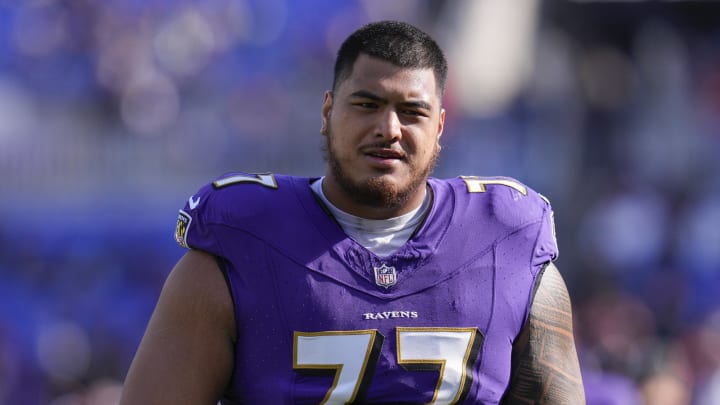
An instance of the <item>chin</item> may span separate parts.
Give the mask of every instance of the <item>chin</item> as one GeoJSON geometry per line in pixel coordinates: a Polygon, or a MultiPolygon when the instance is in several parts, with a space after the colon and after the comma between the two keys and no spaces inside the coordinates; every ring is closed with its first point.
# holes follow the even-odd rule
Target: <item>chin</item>
{"type": "Polygon", "coordinates": [[[381,208],[398,208],[405,205],[415,190],[408,181],[400,181],[393,176],[387,175],[380,175],[382,176],[370,177],[356,183],[357,188],[354,190],[359,193],[354,196],[358,201],[366,205],[381,208]]]}
{"type": "Polygon", "coordinates": [[[404,207],[419,187],[423,187],[426,179],[425,171],[416,171],[409,167],[387,167],[383,168],[352,165],[345,162],[334,153],[331,147],[328,147],[328,162],[331,175],[345,195],[357,203],[369,207],[388,209],[392,209],[404,207]]]}

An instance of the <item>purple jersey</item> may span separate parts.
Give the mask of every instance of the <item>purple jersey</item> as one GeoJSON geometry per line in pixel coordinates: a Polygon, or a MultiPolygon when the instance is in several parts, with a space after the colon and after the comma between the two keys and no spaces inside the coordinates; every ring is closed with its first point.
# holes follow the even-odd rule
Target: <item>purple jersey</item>
{"type": "Polygon", "coordinates": [[[223,404],[253,404],[430,403],[497,404],[509,382],[512,344],[527,318],[538,273],[557,253],[550,206],[539,194],[509,178],[463,177],[449,180],[429,179],[434,199],[428,216],[408,242],[391,256],[378,257],[347,236],[318,200],[309,186],[313,179],[263,174],[231,174],[209,184],[190,198],[179,217],[176,238],[182,246],[204,250],[218,257],[225,271],[234,302],[238,334],[234,374],[223,404]]]}

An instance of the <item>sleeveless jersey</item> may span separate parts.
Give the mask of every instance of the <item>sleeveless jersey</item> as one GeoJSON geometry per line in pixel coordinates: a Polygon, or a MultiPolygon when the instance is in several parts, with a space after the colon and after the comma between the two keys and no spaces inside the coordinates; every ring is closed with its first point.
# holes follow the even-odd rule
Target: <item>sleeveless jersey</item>
{"type": "Polygon", "coordinates": [[[347,236],[319,202],[309,186],[314,179],[278,175],[234,173],[207,185],[189,199],[177,220],[176,239],[181,245],[215,254],[224,269],[234,303],[238,339],[235,350],[235,369],[222,404],[314,404],[373,403],[498,404],[509,382],[512,345],[527,319],[538,275],[545,264],[557,256],[551,209],[544,197],[510,178],[464,177],[446,180],[429,178],[434,200],[428,215],[411,239],[392,256],[378,257],[347,236]]]}

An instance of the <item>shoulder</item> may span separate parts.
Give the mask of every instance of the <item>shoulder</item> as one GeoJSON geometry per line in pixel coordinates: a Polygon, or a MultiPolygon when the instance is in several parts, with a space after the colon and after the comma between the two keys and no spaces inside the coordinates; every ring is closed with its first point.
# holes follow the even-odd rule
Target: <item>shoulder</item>
{"type": "Polygon", "coordinates": [[[309,179],[268,173],[259,174],[234,172],[223,175],[201,187],[197,192],[190,196],[180,210],[175,234],[176,240],[181,246],[201,248],[212,239],[218,226],[241,229],[257,227],[259,223],[266,223],[271,219],[284,215],[290,215],[300,194],[295,191],[300,184],[309,184],[309,179]]]}
{"type": "Polygon", "coordinates": [[[206,210],[210,208],[216,209],[225,207],[229,203],[250,203],[268,198],[271,193],[282,192],[288,187],[280,187],[278,184],[279,179],[282,184],[285,177],[268,173],[260,174],[234,172],[225,174],[204,185],[194,194],[187,201],[185,208],[192,210],[197,209],[206,210]]]}
{"type": "Polygon", "coordinates": [[[526,224],[540,221],[545,217],[550,217],[552,209],[548,200],[530,187],[511,177],[500,177],[460,176],[452,179],[441,180],[452,188],[456,206],[459,209],[491,216],[497,221],[511,227],[517,227],[526,224]]]}
{"type": "Polygon", "coordinates": [[[453,179],[443,180],[433,180],[433,187],[438,190],[438,201],[443,210],[452,211],[453,221],[461,229],[472,226],[479,231],[474,236],[477,243],[497,244],[503,241],[510,243],[526,245],[533,250],[532,261],[534,266],[556,259],[558,255],[553,212],[548,200],[528,186],[513,178],[505,177],[461,176],[453,179]],[[444,208],[453,205],[452,209],[444,208]]]}
{"type": "Polygon", "coordinates": [[[187,212],[193,211],[204,217],[205,221],[212,222],[216,221],[226,223],[231,220],[257,216],[274,209],[287,202],[287,196],[292,195],[294,183],[299,178],[268,173],[256,174],[250,173],[233,172],[224,175],[206,184],[188,199],[183,209],[187,212]]]}

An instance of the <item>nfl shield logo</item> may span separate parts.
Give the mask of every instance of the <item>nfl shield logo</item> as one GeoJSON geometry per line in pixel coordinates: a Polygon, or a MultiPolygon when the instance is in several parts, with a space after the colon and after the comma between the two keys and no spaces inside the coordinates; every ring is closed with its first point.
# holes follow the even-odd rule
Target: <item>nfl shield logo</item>
{"type": "Polygon", "coordinates": [[[397,275],[395,267],[389,267],[384,264],[380,267],[374,267],[375,279],[377,285],[386,288],[396,284],[397,280],[397,275]]]}

